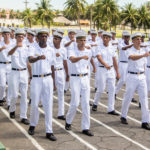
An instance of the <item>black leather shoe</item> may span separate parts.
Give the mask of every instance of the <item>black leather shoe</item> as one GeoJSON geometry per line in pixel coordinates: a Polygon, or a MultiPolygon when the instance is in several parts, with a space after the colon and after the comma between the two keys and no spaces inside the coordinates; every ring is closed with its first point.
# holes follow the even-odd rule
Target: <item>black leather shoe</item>
{"type": "Polygon", "coordinates": [[[0,106],[4,106],[4,101],[2,100],[0,100],[0,106]]]}
{"type": "Polygon", "coordinates": [[[97,111],[97,105],[93,104],[92,109],[93,111],[97,111]]]}
{"type": "Polygon", "coordinates": [[[141,103],[139,103],[139,108],[141,108],[141,103]]]}
{"type": "Polygon", "coordinates": [[[117,99],[117,95],[115,93],[115,101],[117,99]]]}
{"type": "Polygon", "coordinates": [[[61,116],[56,117],[61,120],[66,120],[65,116],[63,115],[61,116]]]}
{"type": "Polygon", "coordinates": [[[14,119],[15,117],[15,112],[10,112],[10,118],[14,119]]]}
{"type": "Polygon", "coordinates": [[[132,97],[132,102],[135,103],[137,103],[137,101],[133,98],[132,97]]]}
{"type": "Polygon", "coordinates": [[[22,120],[21,118],[21,123],[26,124],[24,125],[29,125],[29,120],[24,118],[22,120]]]}
{"type": "Polygon", "coordinates": [[[147,130],[150,130],[150,127],[148,123],[142,123],[141,128],[143,128],[147,130]]]}
{"type": "Polygon", "coordinates": [[[7,110],[9,110],[10,106],[9,104],[7,107],[7,110]]]}
{"type": "Polygon", "coordinates": [[[97,90],[97,88],[95,88],[95,93],[97,90]]]}
{"type": "Polygon", "coordinates": [[[56,141],[57,140],[53,133],[46,133],[46,138],[47,138],[52,141],[56,141]]]}
{"type": "Polygon", "coordinates": [[[114,110],[110,112],[108,112],[108,114],[113,115],[119,116],[119,114],[114,110]]]}
{"type": "Polygon", "coordinates": [[[34,131],[35,127],[34,126],[30,126],[28,130],[28,134],[30,135],[34,135],[34,131]]]}
{"type": "Polygon", "coordinates": [[[67,130],[71,130],[71,124],[66,123],[65,126],[66,131],[67,130]]]}
{"type": "Polygon", "coordinates": [[[64,89],[64,93],[67,93],[66,89],[65,91],[64,89]]]}
{"type": "Polygon", "coordinates": [[[94,134],[89,130],[83,130],[82,133],[88,136],[94,136],[94,134]]]}
{"type": "Polygon", "coordinates": [[[31,99],[30,99],[28,104],[30,105],[31,103],[31,99]]]}
{"type": "Polygon", "coordinates": [[[123,117],[120,118],[122,124],[128,124],[127,119],[123,117]]]}

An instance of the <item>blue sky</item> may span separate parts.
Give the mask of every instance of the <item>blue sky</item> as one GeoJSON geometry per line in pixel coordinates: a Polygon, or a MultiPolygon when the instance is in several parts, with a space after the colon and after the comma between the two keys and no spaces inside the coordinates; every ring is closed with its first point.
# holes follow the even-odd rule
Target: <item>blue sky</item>
{"type": "MultiPolygon", "coordinates": [[[[13,9],[18,10],[16,9],[23,10],[24,10],[25,6],[24,1],[26,0],[0,0],[0,8],[4,8],[13,9]]],[[[120,6],[124,6],[127,3],[132,2],[136,7],[140,7],[143,4],[148,1],[150,1],[150,0],[117,0],[117,2],[120,6]]],[[[64,3],[67,1],[65,0],[51,0],[51,3],[54,9],[58,9],[63,10],[64,6],[64,3]]],[[[41,1],[39,0],[28,0],[29,4],[28,5],[29,8],[33,9],[37,8],[36,7],[35,3],[39,3],[41,1]]],[[[94,2],[94,0],[93,0],[85,0],[90,4],[94,2]]]]}

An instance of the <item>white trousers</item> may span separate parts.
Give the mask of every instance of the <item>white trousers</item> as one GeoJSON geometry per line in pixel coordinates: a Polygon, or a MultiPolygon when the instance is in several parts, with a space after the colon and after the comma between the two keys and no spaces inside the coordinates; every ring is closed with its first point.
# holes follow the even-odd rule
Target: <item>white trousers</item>
{"type": "Polygon", "coordinates": [[[71,124],[76,114],[76,111],[79,105],[80,101],[80,95],[81,97],[81,101],[82,113],[82,117],[81,126],[82,130],[89,129],[90,127],[90,108],[89,104],[90,94],[90,87],[89,80],[88,76],[83,76],[85,77],[72,77],[70,78],[71,94],[71,99],[70,106],[68,112],[66,116],[66,122],[69,124],[71,124]]]}
{"type": "Polygon", "coordinates": [[[127,74],[128,63],[125,63],[119,62],[119,68],[120,78],[116,86],[115,93],[116,94],[118,94],[119,91],[122,87],[124,83],[125,85],[127,74]]]}
{"type": "Polygon", "coordinates": [[[148,91],[150,91],[150,68],[147,68],[146,66],[146,79],[148,91]]]}
{"type": "Polygon", "coordinates": [[[27,70],[21,71],[13,71],[12,69],[10,76],[10,81],[11,99],[9,111],[12,112],[14,112],[16,109],[16,104],[18,97],[19,90],[21,95],[20,104],[20,118],[27,118],[27,110],[28,106],[27,103],[27,98],[28,82],[28,75],[27,70]]]}
{"type": "Polygon", "coordinates": [[[55,71],[55,83],[57,88],[58,98],[58,116],[60,116],[64,115],[64,93],[65,81],[64,74],[64,70],[57,70],[59,71],[55,71]]]}
{"type": "Polygon", "coordinates": [[[106,87],[106,83],[107,84],[108,98],[108,112],[110,112],[114,110],[115,100],[114,96],[115,98],[115,73],[113,68],[110,69],[112,70],[108,70],[104,68],[100,67],[99,66],[97,70],[98,72],[98,86],[94,99],[94,105],[98,105],[98,104],[100,100],[100,98],[106,87]]]}
{"type": "Polygon", "coordinates": [[[2,99],[7,95],[7,105],[10,105],[10,85],[9,87],[10,81],[10,76],[11,68],[11,64],[0,64],[0,100],[4,100],[2,99]],[[8,85],[7,94],[5,92],[6,88],[6,81],[8,85]]]}
{"type": "Polygon", "coordinates": [[[126,91],[124,97],[123,104],[122,102],[122,107],[121,116],[125,118],[127,118],[127,115],[130,103],[133,96],[135,92],[136,89],[137,91],[139,96],[139,100],[141,104],[142,118],[142,122],[145,123],[145,122],[149,123],[150,119],[150,116],[148,107],[148,103],[147,86],[145,76],[144,74],[140,75],[136,75],[128,74],[127,76],[126,87],[126,91]]]}
{"type": "Polygon", "coordinates": [[[30,126],[36,126],[38,124],[39,118],[39,113],[38,106],[41,99],[43,107],[45,114],[45,121],[46,133],[53,133],[52,127],[53,105],[53,80],[51,76],[46,76],[48,77],[39,78],[33,77],[31,81],[30,94],[31,92],[31,101],[30,118],[30,126]]]}

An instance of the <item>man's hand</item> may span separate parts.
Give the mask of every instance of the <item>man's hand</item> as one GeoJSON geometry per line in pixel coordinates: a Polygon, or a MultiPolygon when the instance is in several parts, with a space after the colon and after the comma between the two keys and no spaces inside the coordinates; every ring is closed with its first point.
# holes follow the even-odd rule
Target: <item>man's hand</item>
{"type": "Polygon", "coordinates": [[[3,50],[6,49],[6,48],[5,44],[2,48],[3,50]]]}
{"type": "Polygon", "coordinates": [[[148,52],[146,53],[142,56],[146,57],[150,56],[150,53],[148,52]]]}
{"type": "Polygon", "coordinates": [[[44,59],[42,60],[46,59],[45,55],[38,56],[38,59],[40,60],[44,59]]]}
{"type": "Polygon", "coordinates": [[[56,53],[56,57],[59,57],[61,55],[58,53],[56,53]]]}
{"type": "Polygon", "coordinates": [[[66,75],[66,81],[69,81],[69,75],[66,75]]]}
{"type": "Polygon", "coordinates": [[[117,73],[116,78],[118,81],[120,79],[120,75],[121,74],[117,73]]]}
{"type": "Polygon", "coordinates": [[[82,59],[88,60],[90,58],[87,56],[82,56],[82,59]]]}
{"type": "Polygon", "coordinates": [[[106,64],[104,67],[108,70],[112,69],[111,68],[110,66],[106,64]]]}

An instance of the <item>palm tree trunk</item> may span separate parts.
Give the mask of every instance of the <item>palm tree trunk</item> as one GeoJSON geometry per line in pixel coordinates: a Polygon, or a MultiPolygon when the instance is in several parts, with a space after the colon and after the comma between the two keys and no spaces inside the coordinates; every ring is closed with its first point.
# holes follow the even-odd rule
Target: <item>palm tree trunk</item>
{"type": "Polygon", "coordinates": [[[80,30],[81,30],[80,17],[80,12],[78,12],[78,17],[77,15],[78,19],[78,23],[80,30]]]}

